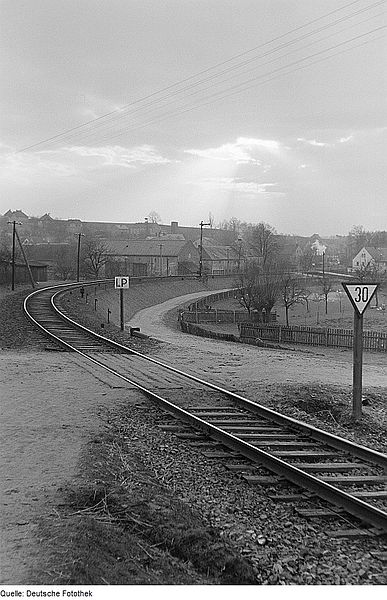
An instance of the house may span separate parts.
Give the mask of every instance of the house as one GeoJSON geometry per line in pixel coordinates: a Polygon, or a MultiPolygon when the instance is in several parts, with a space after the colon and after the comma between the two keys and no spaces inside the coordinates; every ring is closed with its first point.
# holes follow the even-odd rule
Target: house
{"type": "Polygon", "coordinates": [[[352,271],[364,270],[368,268],[375,269],[380,273],[387,273],[387,248],[363,247],[354,257],[352,261],[352,271]]]}
{"type": "MultiPolygon", "coordinates": [[[[29,262],[29,266],[32,277],[35,283],[47,281],[47,272],[48,266],[46,262],[40,261],[35,261],[33,262],[29,262]]],[[[28,269],[25,263],[17,262],[15,264],[15,284],[30,284],[30,277],[28,269]]],[[[0,284],[10,284],[12,280],[12,265],[11,261],[0,261],[0,284]]]]}
{"type": "Polygon", "coordinates": [[[2,219],[6,220],[7,221],[12,221],[23,222],[27,221],[29,217],[22,211],[18,209],[13,211],[12,210],[8,210],[3,216],[2,214],[2,219]]]}
{"type": "MultiPolygon", "coordinates": [[[[206,237],[202,237],[202,266],[203,272],[212,275],[220,275],[233,273],[237,273],[239,269],[241,260],[241,250],[231,246],[221,245],[217,244],[213,239],[206,237]]],[[[197,248],[200,256],[200,239],[194,242],[195,247],[197,248]]]]}
{"type": "Polygon", "coordinates": [[[116,241],[106,241],[109,248],[107,253],[109,258],[105,266],[105,273],[107,277],[113,277],[121,275],[138,276],[166,276],[198,272],[199,254],[193,243],[178,239],[166,240],[160,239],[116,241]]]}

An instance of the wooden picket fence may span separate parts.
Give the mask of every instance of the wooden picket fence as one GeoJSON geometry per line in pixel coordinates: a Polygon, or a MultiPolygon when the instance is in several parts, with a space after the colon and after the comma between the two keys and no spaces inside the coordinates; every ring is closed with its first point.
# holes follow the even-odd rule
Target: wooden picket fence
{"type": "MultiPolygon", "coordinates": [[[[324,328],[319,327],[297,326],[286,326],[266,324],[241,323],[239,326],[241,341],[245,341],[250,342],[256,339],[278,343],[282,343],[303,344],[311,346],[322,346],[331,347],[352,348],[353,344],[353,331],[348,329],[324,328]]],[[[363,349],[372,351],[387,352],[387,333],[368,331],[363,331],[363,349]]]]}

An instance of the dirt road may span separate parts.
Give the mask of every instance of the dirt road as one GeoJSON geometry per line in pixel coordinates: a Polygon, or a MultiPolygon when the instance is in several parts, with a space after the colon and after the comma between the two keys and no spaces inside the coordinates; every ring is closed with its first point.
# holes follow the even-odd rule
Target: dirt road
{"type": "MultiPolygon", "coordinates": [[[[192,336],[170,328],[165,324],[164,319],[167,312],[197,298],[199,294],[188,294],[140,311],[127,323],[128,326],[139,327],[143,333],[167,343],[155,353],[164,361],[181,368],[187,367],[193,372],[199,372],[220,383],[238,387],[241,381],[255,382],[261,384],[265,382],[286,383],[317,383],[347,385],[352,386],[352,352],[348,350],[322,349],[311,350],[300,346],[295,350],[272,350],[192,336]]],[[[364,387],[387,387],[387,359],[383,353],[364,353],[363,383],[364,387]]]]}

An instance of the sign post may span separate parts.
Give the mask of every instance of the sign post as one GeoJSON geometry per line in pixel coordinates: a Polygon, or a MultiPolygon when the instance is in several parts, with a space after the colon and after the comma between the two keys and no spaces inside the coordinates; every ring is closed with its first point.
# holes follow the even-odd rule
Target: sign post
{"type": "Polygon", "coordinates": [[[130,278],[127,276],[123,276],[119,277],[115,277],[115,289],[120,289],[120,323],[121,331],[124,331],[124,301],[123,290],[130,288],[130,278]]]}
{"type": "Polygon", "coordinates": [[[341,283],[350,301],[354,308],[353,349],[353,411],[352,415],[354,420],[357,421],[361,418],[362,412],[362,365],[363,343],[363,315],[373,296],[377,288],[377,284],[363,283],[353,283],[355,284],[341,283]]]}

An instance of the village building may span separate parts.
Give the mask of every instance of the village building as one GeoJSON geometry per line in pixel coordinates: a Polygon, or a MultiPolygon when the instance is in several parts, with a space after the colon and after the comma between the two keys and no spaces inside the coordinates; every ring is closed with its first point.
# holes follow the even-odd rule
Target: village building
{"type": "Polygon", "coordinates": [[[364,270],[368,268],[374,269],[379,273],[387,273],[387,248],[363,247],[354,257],[352,261],[352,270],[355,271],[364,270]]]}
{"type": "Polygon", "coordinates": [[[199,252],[192,242],[186,242],[186,240],[157,238],[158,239],[117,241],[106,241],[108,259],[105,265],[105,277],[113,277],[122,275],[135,276],[169,276],[183,274],[198,273],[199,252]]]}

